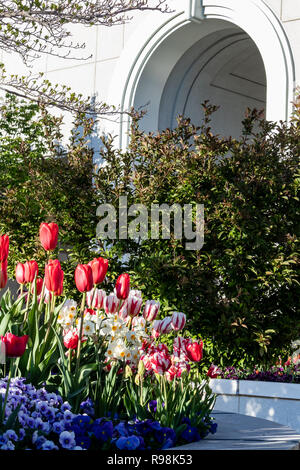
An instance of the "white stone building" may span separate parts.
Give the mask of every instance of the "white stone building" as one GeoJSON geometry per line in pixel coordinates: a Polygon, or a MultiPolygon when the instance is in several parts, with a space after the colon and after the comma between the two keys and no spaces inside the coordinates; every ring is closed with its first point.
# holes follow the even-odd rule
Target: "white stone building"
{"type": "MultiPolygon", "coordinates": [[[[213,129],[226,135],[239,135],[241,120],[247,107],[265,109],[266,118],[270,120],[287,120],[291,115],[296,86],[300,86],[300,0],[169,0],[168,4],[174,11],[169,14],[154,12],[137,12],[130,23],[114,27],[73,28],[74,40],[86,43],[86,54],[93,57],[83,61],[45,57],[36,62],[32,71],[43,71],[52,83],[61,83],[71,86],[73,90],[121,107],[126,110],[132,107],[146,107],[147,113],[142,122],[142,126],[147,132],[174,126],[177,114],[184,114],[196,124],[201,120],[201,103],[207,99],[220,106],[213,123],[213,129]]],[[[128,121],[119,122],[102,121],[101,131],[110,132],[118,136],[118,145],[125,148],[128,141],[128,121]]],[[[20,59],[3,54],[2,59],[10,73],[20,73],[22,65],[20,59]]]]}

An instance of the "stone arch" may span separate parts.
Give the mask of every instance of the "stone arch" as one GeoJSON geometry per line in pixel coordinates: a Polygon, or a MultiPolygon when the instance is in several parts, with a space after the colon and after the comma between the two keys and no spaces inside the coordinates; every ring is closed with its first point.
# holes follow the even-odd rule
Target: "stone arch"
{"type": "MultiPolygon", "coordinates": [[[[251,44],[252,50],[257,49],[264,67],[266,83],[266,118],[273,121],[288,120],[292,111],[292,102],[294,95],[294,64],[290,46],[281,22],[263,0],[235,0],[174,0],[174,12],[167,16],[158,14],[151,21],[147,20],[143,21],[126,45],[112,79],[108,102],[118,105],[124,110],[134,107],[147,106],[147,114],[141,124],[146,131],[156,130],[165,125],[167,119],[172,120],[175,116],[162,113],[167,101],[172,101],[172,95],[167,99],[166,91],[176,69],[192,52],[196,45],[200,47],[211,40],[209,47],[221,41],[234,49],[234,37],[241,45],[243,40],[251,44]]],[[[112,130],[119,135],[119,146],[125,148],[127,144],[128,123],[125,118],[112,130]]],[[[181,79],[181,86],[175,92],[177,101],[171,103],[175,110],[183,96],[182,91],[187,84],[187,76],[185,82],[181,79]]],[[[243,54],[242,47],[238,53],[243,54]]],[[[226,70],[226,60],[223,65],[226,70]]]]}

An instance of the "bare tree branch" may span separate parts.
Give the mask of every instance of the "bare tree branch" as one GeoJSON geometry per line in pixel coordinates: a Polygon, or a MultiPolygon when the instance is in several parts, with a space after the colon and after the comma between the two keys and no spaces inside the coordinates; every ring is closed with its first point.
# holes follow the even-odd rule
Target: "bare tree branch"
{"type": "MultiPolygon", "coordinates": [[[[6,52],[11,52],[19,54],[27,66],[43,54],[53,55],[63,58],[83,59],[85,57],[73,55],[76,51],[84,49],[85,45],[71,42],[71,34],[67,26],[79,24],[88,27],[100,25],[109,27],[127,22],[131,18],[127,15],[135,11],[143,11],[147,10],[163,12],[170,12],[165,0],[7,0],[0,0],[0,49],[6,52]]],[[[26,98],[49,107],[55,107],[74,114],[87,113],[91,115],[100,115],[107,118],[121,113],[120,109],[105,103],[99,103],[88,97],[84,98],[81,94],[77,95],[71,91],[70,87],[58,85],[53,86],[48,80],[43,79],[43,75],[22,77],[16,75],[6,76],[4,64],[0,64],[0,87],[3,91],[12,92],[21,97],[26,98]]],[[[122,113],[130,115],[130,111],[122,113]]]]}
{"type": "Polygon", "coordinates": [[[62,0],[2,0],[0,6],[0,48],[20,54],[24,62],[29,64],[31,60],[38,58],[42,54],[49,54],[61,57],[70,57],[70,51],[84,48],[83,44],[73,42],[69,40],[71,35],[66,26],[72,24],[80,24],[86,26],[100,25],[109,27],[130,21],[128,14],[135,10],[140,11],[150,10],[164,12],[170,11],[166,4],[166,0],[62,0]]]}

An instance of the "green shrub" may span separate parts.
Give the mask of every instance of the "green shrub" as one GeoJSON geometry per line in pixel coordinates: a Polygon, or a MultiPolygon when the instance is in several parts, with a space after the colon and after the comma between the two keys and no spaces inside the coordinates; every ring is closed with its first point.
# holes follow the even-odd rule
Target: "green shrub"
{"type": "Polygon", "coordinates": [[[104,145],[101,155],[106,164],[101,167],[96,180],[101,202],[109,202],[118,207],[118,196],[127,195],[128,204],[141,203],[147,206],[149,215],[151,204],[204,204],[205,225],[204,246],[198,251],[185,250],[185,239],[177,240],[173,237],[169,240],[135,240],[116,240],[112,243],[117,253],[129,253],[127,269],[133,272],[139,284],[149,297],[159,298],[166,309],[186,312],[190,332],[201,337],[214,345],[212,349],[220,357],[223,351],[229,362],[255,361],[262,356],[266,359],[289,347],[290,341],[299,335],[299,281],[296,268],[299,261],[299,136],[299,112],[289,124],[266,122],[256,110],[249,111],[243,122],[243,136],[239,139],[225,138],[213,134],[210,123],[216,108],[204,102],[205,119],[200,127],[196,127],[187,119],[179,118],[177,127],[157,133],[144,134],[139,127],[137,118],[133,120],[128,150],[124,153],[115,150],[111,136],[103,140],[104,145]]]}

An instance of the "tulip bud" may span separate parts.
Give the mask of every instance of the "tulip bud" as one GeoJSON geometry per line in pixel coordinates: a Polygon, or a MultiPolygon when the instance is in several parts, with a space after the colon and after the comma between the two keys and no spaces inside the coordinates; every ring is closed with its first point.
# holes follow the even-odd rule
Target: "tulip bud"
{"type": "Polygon", "coordinates": [[[64,344],[66,348],[71,349],[76,349],[78,345],[79,337],[76,329],[70,329],[64,336],[64,344]]]}
{"type": "Polygon", "coordinates": [[[75,281],[77,289],[81,292],[87,292],[93,289],[93,277],[92,270],[91,266],[83,264],[78,264],[75,270],[75,281]]]}
{"type": "Polygon", "coordinates": [[[203,345],[203,341],[200,341],[200,343],[196,342],[192,342],[188,344],[185,346],[187,355],[190,360],[194,362],[199,362],[202,358],[203,345]]]}
{"type": "Polygon", "coordinates": [[[130,278],[129,274],[125,273],[119,276],[116,282],[115,288],[115,292],[118,298],[124,300],[128,297],[130,289],[130,278]]]}
{"type": "MultiPolygon", "coordinates": [[[[44,280],[42,280],[44,279],[39,277],[39,278],[36,279],[36,295],[39,296],[41,294],[44,280]]],[[[34,292],[34,285],[32,285],[31,290],[32,295],[34,292]]]]}
{"type": "Polygon", "coordinates": [[[125,378],[127,378],[132,377],[133,374],[132,370],[129,365],[126,365],[125,370],[125,378]]]}
{"type": "Polygon", "coordinates": [[[127,308],[128,316],[129,314],[132,318],[137,316],[139,314],[143,300],[142,302],[142,298],[129,295],[126,302],[127,302],[127,308]]]}
{"type": "Polygon", "coordinates": [[[138,364],[138,373],[140,377],[143,377],[145,373],[145,366],[143,361],[141,359],[138,364]]]}
{"type": "Polygon", "coordinates": [[[118,314],[119,314],[119,316],[122,320],[126,321],[129,317],[127,307],[127,301],[125,301],[121,307],[118,314]]]}
{"type": "Polygon", "coordinates": [[[63,287],[63,283],[64,273],[61,267],[59,260],[50,260],[46,266],[45,267],[45,284],[46,288],[56,296],[61,295],[63,287]]]}
{"type": "Polygon", "coordinates": [[[165,317],[165,318],[161,320],[160,329],[160,334],[167,334],[171,332],[173,328],[172,323],[172,317],[165,317]]]}
{"type": "Polygon", "coordinates": [[[92,270],[93,280],[94,285],[102,283],[106,275],[108,267],[108,260],[101,257],[97,258],[95,258],[87,264],[91,265],[92,270]]]}
{"type": "Polygon", "coordinates": [[[153,300],[147,300],[145,304],[143,315],[143,316],[148,322],[152,322],[156,318],[159,311],[160,305],[161,304],[157,301],[153,300]]]}
{"type": "Polygon", "coordinates": [[[119,300],[117,296],[113,293],[112,293],[107,296],[106,297],[104,301],[104,308],[106,313],[108,313],[113,314],[117,312],[119,305],[119,300]]]}
{"type": "Polygon", "coordinates": [[[1,336],[1,340],[5,343],[6,352],[6,356],[11,357],[20,357],[24,354],[29,337],[28,335],[24,335],[20,337],[16,336],[11,333],[6,333],[5,336],[1,336]]]}
{"type": "Polygon", "coordinates": [[[42,223],[40,226],[39,234],[40,238],[40,241],[43,247],[46,251],[51,251],[55,249],[57,244],[58,238],[58,225],[55,223],[42,223]]]}
{"type": "Polygon", "coordinates": [[[8,235],[4,235],[6,234],[0,236],[0,262],[6,261],[8,257],[9,247],[9,239],[8,235]]]}
{"type": "Polygon", "coordinates": [[[36,275],[37,277],[38,275],[38,265],[36,261],[32,260],[30,261],[26,261],[24,265],[24,273],[25,283],[32,283],[34,280],[36,275]]]}
{"type": "Polygon", "coordinates": [[[0,288],[4,288],[6,286],[8,278],[7,271],[7,261],[2,261],[4,262],[0,262],[0,288]]]}
{"type": "Polygon", "coordinates": [[[158,338],[160,335],[161,320],[156,320],[153,322],[152,329],[152,333],[151,333],[153,338],[158,338]]]}
{"type": "Polygon", "coordinates": [[[25,279],[25,265],[19,262],[16,266],[15,272],[15,276],[17,281],[19,284],[23,284],[26,282],[25,279]]]}
{"type": "Polygon", "coordinates": [[[104,308],[104,300],[106,296],[106,292],[104,290],[98,289],[93,289],[87,293],[86,299],[88,307],[99,309],[104,308]]]}
{"type": "Polygon", "coordinates": [[[178,312],[173,312],[172,317],[172,326],[175,331],[178,331],[183,329],[185,325],[186,321],[186,317],[184,313],[178,312]]]}

